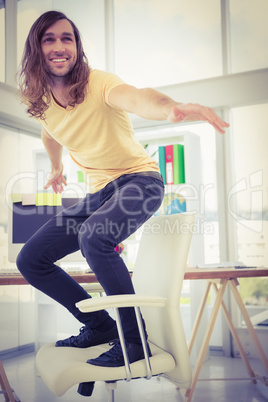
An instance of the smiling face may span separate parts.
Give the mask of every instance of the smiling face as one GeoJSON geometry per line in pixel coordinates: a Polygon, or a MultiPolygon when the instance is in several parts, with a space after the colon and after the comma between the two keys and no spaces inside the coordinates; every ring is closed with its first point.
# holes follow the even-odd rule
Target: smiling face
{"type": "Polygon", "coordinates": [[[72,26],[68,20],[63,19],[58,21],[47,29],[42,37],[41,42],[41,47],[45,62],[47,72],[51,77],[52,79],[56,77],[66,77],[72,70],[77,60],[77,51],[76,42],[72,26]]]}

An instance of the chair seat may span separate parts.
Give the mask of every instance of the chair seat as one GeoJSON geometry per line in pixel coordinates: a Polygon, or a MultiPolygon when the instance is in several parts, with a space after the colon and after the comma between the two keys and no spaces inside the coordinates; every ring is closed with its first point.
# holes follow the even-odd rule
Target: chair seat
{"type": "MultiPolygon", "coordinates": [[[[105,368],[91,365],[85,362],[89,359],[98,357],[102,353],[112,348],[109,344],[105,344],[94,347],[87,348],[55,347],[55,343],[51,343],[43,346],[38,352],[36,359],[37,367],[42,378],[49,389],[56,395],[61,396],[70,388],[76,384],[83,382],[98,381],[103,381],[104,377],[106,382],[126,378],[125,371],[125,367],[105,368]]],[[[149,342],[152,354],[150,361],[153,375],[157,375],[163,373],[171,371],[175,368],[175,362],[172,355],[153,344],[149,342]]],[[[145,360],[140,360],[130,365],[132,374],[132,378],[146,377],[146,369],[145,360]]]]}

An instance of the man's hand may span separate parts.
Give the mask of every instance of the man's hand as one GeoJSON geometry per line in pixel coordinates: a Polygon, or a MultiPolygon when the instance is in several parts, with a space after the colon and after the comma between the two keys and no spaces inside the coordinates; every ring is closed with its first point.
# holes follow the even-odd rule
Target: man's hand
{"type": "Polygon", "coordinates": [[[51,186],[54,192],[57,193],[62,193],[64,190],[63,184],[64,185],[66,186],[67,184],[62,172],[63,172],[63,165],[61,165],[61,167],[57,169],[53,168],[52,169],[51,173],[49,174],[48,181],[44,187],[44,189],[48,189],[51,186]]]}
{"type": "Polygon", "coordinates": [[[221,134],[225,133],[224,128],[229,127],[229,124],[225,122],[217,115],[213,109],[197,104],[193,104],[178,104],[172,107],[168,114],[167,120],[173,123],[185,121],[196,121],[201,120],[206,121],[214,127],[221,134]]]}

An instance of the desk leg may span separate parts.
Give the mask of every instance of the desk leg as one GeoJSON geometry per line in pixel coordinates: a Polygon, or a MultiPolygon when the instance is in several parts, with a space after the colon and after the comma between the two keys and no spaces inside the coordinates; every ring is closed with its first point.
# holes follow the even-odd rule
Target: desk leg
{"type": "Polygon", "coordinates": [[[7,377],[1,360],[0,361],[0,384],[6,401],[13,402],[20,402],[19,399],[15,398],[7,377]]]}
{"type": "Polygon", "coordinates": [[[237,289],[237,285],[239,285],[239,281],[233,279],[229,281],[229,285],[236,300],[242,314],[246,323],[248,329],[254,341],[260,356],[260,358],[262,362],[266,372],[268,375],[268,362],[265,355],[258,337],[251,322],[251,321],[244,304],[242,300],[239,292],[237,289]]]}
{"type": "MultiPolygon", "coordinates": [[[[232,321],[225,304],[223,300],[222,301],[221,305],[230,330],[237,344],[242,358],[250,376],[253,378],[257,377],[256,376],[250,365],[247,357],[243,348],[240,340],[233,324],[232,321]]],[[[218,290],[217,286],[214,282],[214,287],[217,294],[218,290]]],[[[256,385],[257,382],[254,378],[253,381],[256,385]]]]}
{"type": "Polygon", "coordinates": [[[187,402],[191,401],[194,391],[199,375],[206,353],[215,323],[218,313],[223,297],[227,284],[227,280],[223,280],[221,284],[211,313],[206,331],[204,337],[197,359],[193,373],[193,377],[192,384],[191,388],[187,389],[186,394],[185,394],[187,402]]]}
{"type": "Polygon", "coordinates": [[[197,313],[196,316],[190,338],[189,347],[188,345],[189,354],[190,356],[194,343],[198,330],[201,320],[206,304],[207,300],[211,285],[211,282],[208,281],[207,285],[203,298],[202,303],[201,303],[197,313]]]}
{"type": "Polygon", "coordinates": [[[0,373],[0,388],[1,386],[0,394],[3,394],[5,398],[5,401],[8,402],[9,402],[9,398],[7,394],[7,391],[6,391],[4,383],[2,379],[2,375],[0,373]]]}

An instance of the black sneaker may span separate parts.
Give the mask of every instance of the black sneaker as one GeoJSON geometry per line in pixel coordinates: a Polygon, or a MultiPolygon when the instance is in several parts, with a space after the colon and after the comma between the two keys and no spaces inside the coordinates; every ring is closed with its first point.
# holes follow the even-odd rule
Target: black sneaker
{"type": "MultiPolygon", "coordinates": [[[[113,367],[119,367],[125,365],[123,354],[121,346],[119,339],[117,339],[109,343],[114,346],[108,351],[102,354],[98,357],[94,359],[90,359],[86,362],[96,366],[113,367]]],[[[142,345],[137,344],[133,343],[126,343],[127,352],[129,360],[129,364],[139,360],[144,359],[144,354],[142,345]]],[[[151,356],[150,348],[149,350],[149,356],[151,356]]]]}
{"type": "Polygon", "coordinates": [[[76,336],[72,336],[63,340],[56,341],[55,347],[70,347],[85,348],[102,344],[107,343],[114,339],[118,337],[117,327],[115,326],[110,329],[106,331],[100,331],[96,329],[91,329],[86,326],[82,327],[78,335],[76,336]]]}

